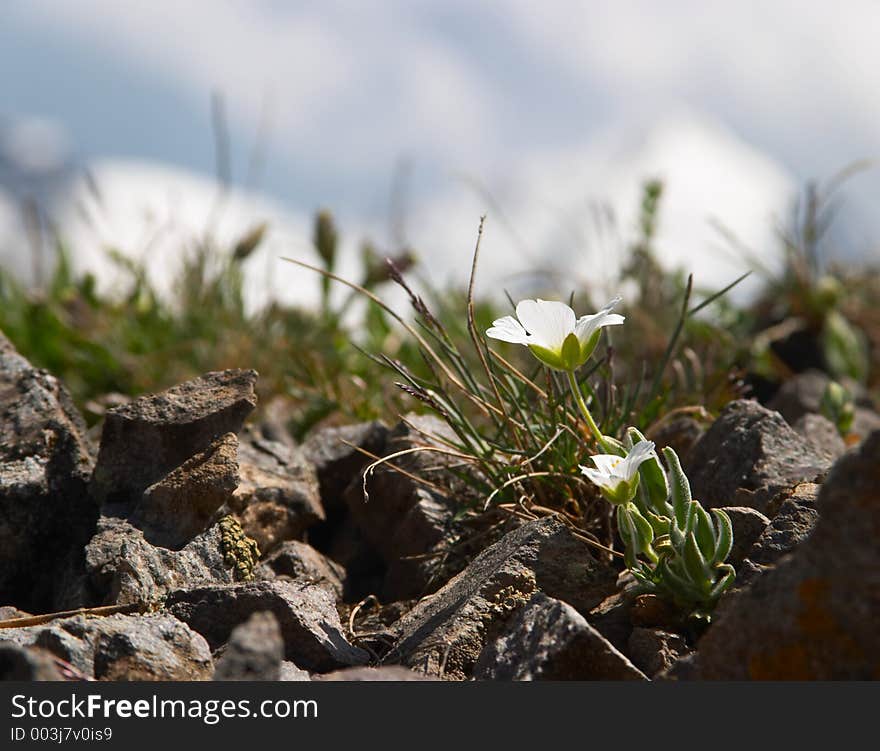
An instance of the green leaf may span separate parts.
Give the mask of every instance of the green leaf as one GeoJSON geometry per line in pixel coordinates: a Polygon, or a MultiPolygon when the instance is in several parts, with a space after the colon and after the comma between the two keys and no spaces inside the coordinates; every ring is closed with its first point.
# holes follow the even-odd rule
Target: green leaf
{"type": "Polygon", "coordinates": [[[715,520],[716,532],[716,546],[712,556],[713,563],[720,564],[724,562],[731,551],[734,540],[732,526],[729,516],[724,511],[714,508],[711,512],[715,520]]]}
{"type": "Polygon", "coordinates": [[[690,533],[686,537],[682,559],[692,581],[702,590],[708,591],[713,580],[712,571],[705,558],[702,554],[697,543],[695,534],[690,533]]]}
{"type": "Polygon", "coordinates": [[[694,533],[701,552],[707,560],[712,561],[716,551],[716,545],[715,532],[711,517],[699,503],[694,501],[694,533]]]}
{"type": "Polygon", "coordinates": [[[692,498],[689,482],[683,470],[679,459],[675,451],[670,447],[665,447],[662,451],[669,468],[670,492],[670,498],[674,514],[679,525],[682,529],[686,529],[686,518],[689,504],[692,498]]]}

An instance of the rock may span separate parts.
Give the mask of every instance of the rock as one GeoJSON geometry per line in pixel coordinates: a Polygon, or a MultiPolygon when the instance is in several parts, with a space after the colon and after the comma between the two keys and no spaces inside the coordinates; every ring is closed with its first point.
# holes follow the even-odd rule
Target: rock
{"type": "Polygon", "coordinates": [[[268,556],[258,567],[257,578],[270,579],[277,577],[287,577],[300,583],[314,584],[325,587],[331,591],[336,599],[341,599],[343,594],[343,581],[345,577],[345,571],[343,567],[323,555],[307,544],[299,541],[289,541],[284,543],[273,553],[268,556]]]}
{"type": "Polygon", "coordinates": [[[288,682],[297,682],[312,681],[309,672],[298,667],[294,663],[284,660],[281,664],[278,680],[288,682]]]}
{"type": "Polygon", "coordinates": [[[168,610],[203,635],[215,649],[229,639],[233,629],[256,611],[269,611],[277,618],[285,648],[285,658],[310,671],[324,672],[345,666],[367,663],[369,656],[365,651],[353,646],[346,640],[332,596],[325,588],[275,580],[275,581],[210,586],[172,592],[167,599],[168,610]]]}
{"type": "Polygon", "coordinates": [[[646,676],[640,671],[577,612],[568,604],[536,592],[526,604],[518,611],[502,634],[484,647],[474,666],[474,678],[478,680],[511,680],[524,681],[547,680],[645,680],[646,676]]]}
{"type": "Polygon", "coordinates": [[[811,536],[748,587],[728,595],[713,624],[698,644],[700,677],[708,679],[833,680],[875,680],[880,678],[880,641],[876,630],[880,612],[880,547],[876,544],[880,534],[880,432],[872,434],[859,448],[844,455],[833,467],[820,491],[817,504],[819,517],[811,536]]]}
{"type": "Polygon", "coordinates": [[[21,610],[12,606],[2,606],[0,609],[0,621],[27,617],[32,614],[21,610]]]}
{"type": "Polygon", "coordinates": [[[320,500],[317,477],[314,469],[299,448],[250,436],[239,447],[239,460],[240,484],[230,502],[230,508],[247,535],[256,541],[264,555],[285,541],[299,538],[311,526],[326,518],[320,500]]]}
{"type": "Polygon", "coordinates": [[[797,486],[789,493],[785,494],[771,522],[747,553],[749,562],[763,566],[774,564],[784,555],[792,551],[809,536],[816,524],[818,517],[816,506],[820,486],[812,483],[804,483],[797,486]]]}
{"type": "Polygon", "coordinates": [[[104,516],[99,522],[98,531],[86,547],[85,586],[90,604],[119,604],[160,602],[170,590],[216,583],[232,583],[236,577],[236,568],[232,550],[225,540],[223,528],[218,523],[177,551],[155,546],[146,541],[142,532],[125,520],[104,516]]]}
{"type": "Polygon", "coordinates": [[[811,445],[788,425],[778,413],[770,411],[753,401],[739,400],[728,404],[708,431],[692,450],[687,463],[687,472],[694,496],[707,508],[731,506],[747,506],[763,512],[771,499],[780,491],[805,481],[811,481],[829,468],[828,460],[817,454],[811,445]]]}
{"type": "MultiPolygon", "coordinates": [[[[388,569],[382,593],[385,600],[399,600],[422,596],[431,592],[461,568],[465,561],[450,560],[448,542],[456,536],[455,513],[459,504],[447,495],[442,495],[411,478],[420,476],[435,482],[438,477],[444,477],[444,486],[454,487],[456,480],[450,474],[442,475],[442,468],[451,462],[448,456],[432,451],[419,451],[394,458],[391,463],[410,475],[403,474],[387,464],[378,466],[367,480],[368,500],[364,495],[362,482],[354,481],[345,492],[345,498],[352,518],[370,546],[378,552],[388,569]]],[[[386,455],[418,448],[434,448],[438,445],[432,436],[451,437],[449,428],[444,422],[430,415],[409,415],[389,435],[385,450],[386,455]]]]}
{"type": "Polygon", "coordinates": [[[587,613],[616,589],[616,572],[608,565],[595,560],[587,545],[576,538],[564,524],[552,517],[524,524],[478,555],[467,568],[434,594],[422,600],[396,624],[395,629],[400,636],[384,662],[388,664],[398,663],[432,675],[439,675],[441,665],[445,665],[443,677],[462,680],[467,677],[485,645],[499,635],[514,612],[519,610],[537,590],[566,602],[582,613],[587,613]]]}
{"type": "Polygon", "coordinates": [[[0,641],[0,681],[59,681],[64,679],[62,675],[56,666],[53,655],[46,650],[34,647],[24,647],[14,643],[0,641]]]}
{"type": "Polygon", "coordinates": [[[193,456],[156,483],[147,488],[129,520],[144,532],[145,539],[152,544],[173,549],[179,549],[209,527],[217,512],[231,497],[239,482],[237,455],[238,439],[234,433],[227,433],[216,440],[204,451],[193,456]]]}
{"type": "Polygon", "coordinates": [[[684,614],[667,600],[651,593],[638,594],[633,600],[630,609],[630,617],[632,625],[637,627],[656,628],[671,632],[677,632],[685,627],[685,621],[684,614]]]}
{"type": "Polygon", "coordinates": [[[809,369],[796,375],[784,382],[767,405],[768,409],[778,411],[788,423],[793,426],[803,417],[808,414],[820,414],[822,398],[830,381],[829,375],[819,370],[809,369]]]}
{"type": "Polygon", "coordinates": [[[587,614],[587,621],[621,652],[626,650],[633,627],[631,616],[633,600],[619,592],[615,592],[600,603],[587,614]]]}
{"type": "Polygon", "coordinates": [[[373,460],[354,447],[358,447],[376,456],[383,456],[389,430],[382,422],[375,421],[359,424],[325,428],[312,433],[301,447],[306,457],[316,469],[322,503],[328,514],[347,509],[343,496],[344,491],[353,480],[361,475],[364,468],[373,460]]]}
{"type": "Polygon", "coordinates": [[[254,613],[246,622],[234,628],[223,653],[216,665],[214,681],[280,681],[282,660],[284,653],[284,647],[278,622],[274,615],[269,611],[254,613]]]}
{"type": "Polygon", "coordinates": [[[699,680],[699,656],[697,652],[690,652],[674,661],[667,669],[653,677],[655,681],[688,681],[699,680]]]}
{"type": "Polygon", "coordinates": [[[142,396],[125,405],[108,410],[105,419],[99,452],[91,484],[92,495],[102,503],[132,504],[138,502],[145,490],[195,455],[206,450],[214,440],[227,433],[238,433],[245,419],[257,404],[254,390],[257,374],[252,370],[227,370],[207,374],[157,394],[142,396]]]}
{"type": "Polygon", "coordinates": [[[633,629],[629,639],[627,653],[633,664],[648,676],[653,677],[665,671],[669,670],[678,659],[691,652],[685,640],[681,635],[657,629],[638,627],[633,629]]]}
{"type": "Polygon", "coordinates": [[[88,618],[81,615],[37,626],[0,630],[0,644],[7,641],[24,646],[35,646],[49,651],[86,675],[105,680],[148,681],[171,680],[208,680],[214,671],[209,647],[204,639],[178,620],[166,614],[146,615],[116,615],[99,618],[88,618]]]}
{"type": "Polygon", "coordinates": [[[872,409],[856,406],[851,433],[858,439],[864,439],[873,432],[880,430],[880,413],[872,409]]]}
{"type": "Polygon", "coordinates": [[[85,425],[65,387],[45,371],[33,368],[0,332],[0,602],[39,612],[50,610],[58,573],[81,557],[82,548],[93,532],[98,513],[97,504],[88,497],[88,482],[93,463],[85,425]]]}
{"type": "Polygon", "coordinates": [[[682,416],[663,423],[650,434],[650,439],[654,441],[658,451],[665,447],[671,447],[677,454],[682,462],[686,462],[688,455],[693,447],[706,431],[702,423],[692,417],[682,416]]]}
{"type": "Polygon", "coordinates": [[[726,561],[736,568],[741,564],[747,553],[771,521],[763,514],[749,507],[723,507],[722,510],[727,514],[731,521],[733,532],[733,546],[726,561]]]}
{"type": "Polygon", "coordinates": [[[313,680],[337,682],[344,681],[348,682],[352,681],[389,682],[431,681],[435,679],[399,666],[382,666],[378,667],[360,667],[348,668],[317,676],[313,680]]]}
{"type": "Polygon", "coordinates": [[[806,439],[818,455],[829,462],[833,462],[846,451],[846,446],[836,426],[824,416],[817,414],[805,414],[794,423],[793,429],[806,439]]]}

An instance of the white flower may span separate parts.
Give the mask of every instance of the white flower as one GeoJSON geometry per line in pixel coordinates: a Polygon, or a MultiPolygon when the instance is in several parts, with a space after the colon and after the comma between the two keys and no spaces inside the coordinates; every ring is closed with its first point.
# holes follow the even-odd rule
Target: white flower
{"type": "Polygon", "coordinates": [[[616,297],[597,313],[576,318],[574,311],[567,305],[558,301],[532,300],[523,300],[516,305],[516,317],[506,316],[494,321],[492,327],[487,330],[487,336],[504,341],[528,346],[535,356],[551,368],[563,371],[573,371],[585,363],[594,350],[603,327],[622,324],[625,317],[610,312],[620,301],[621,297],[616,297]]]}
{"type": "Polygon", "coordinates": [[[635,495],[638,485],[638,472],[642,463],[655,456],[655,444],[650,441],[640,441],[633,446],[626,457],[605,454],[590,456],[597,469],[580,466],[582,473],[602,490],[603,495],[612,503],[619,505],[631,501],[635,495]]]}

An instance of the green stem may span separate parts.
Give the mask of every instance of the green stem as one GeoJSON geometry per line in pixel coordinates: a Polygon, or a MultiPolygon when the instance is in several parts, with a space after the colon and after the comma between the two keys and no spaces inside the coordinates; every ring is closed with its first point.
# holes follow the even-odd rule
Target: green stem
{"type": "Polygon", "coordinates": [[[598,444],[608,453],[616,453],[613,446],[606,440],[592,416],[583,398],[573,371],[567,371],[569,384],[575,401],[595,438],[598,444]]]}

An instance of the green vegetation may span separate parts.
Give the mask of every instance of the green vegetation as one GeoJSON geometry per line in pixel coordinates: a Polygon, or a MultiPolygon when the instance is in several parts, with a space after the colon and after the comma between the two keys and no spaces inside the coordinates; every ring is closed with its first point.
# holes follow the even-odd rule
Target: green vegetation
{"type": "MultiPolygon", "coordinates": [[[[512,300],[475,298],[481,222],[469,288],[416,290],[405,278],[415,259],[409,251],[387,260],[367,241],[362,247],[363,277],[355,283],[337,276],[339,231],[328,211],[316,215],[313,240],[319,267],[295,261],[313,271],[322,296],[318,311],[273,304],[249,314],[243,300],[243,265],[260,245],[266,228],[259,225],[228,249],[202,240],[185,255],[171,300],[160,296],[143,268],[117,251],[108,251],[128,280],[114,295],[99,294],[94,277],[73,275],[65,247],[58,245],[55,272],[42,290],[28,290],[0,269],[0,327],[24,356],[62,378],[92,424],[117,399],[163,388],[210,370],[249,366],[259,370],[261,406],[278,405],[292,435],[299,440],[319,424],[379,418],[391,421],[414,408],[438,414],[455,436],[428,436],[433,450],[454,459],[450,468],[467,490],[456,492],[462,515],[478,517],[488,509],[527,518],[555,514],[590,543],[624,559],[643,588],[660,593],[692,612],[706,612],[733,578],[725,560],[730,526],[721,515],[710,516],[690,496],[675,453],[665,452],[666,470],[655,453],[630,482],[610,490],[580,471],[590,455],[624,456],[679,416],[708,422],[727,402],[750,391],[765,399],[789,375],[814,366],[834,377],[821,407],[844,436],[852,425],[854,396],[879,387],[880,321],[874,301],[880,292],[880,270],[833,267],[821,262],[822,237],[830,219],[825,203],[839,181],[824,189],[809,188],[791,230],[781,235],[785,262],[782,273],[772,273],[755,258],[748,259],[764,277],[764,291],[752,306],[736,306],[726,294],[740,279],[720,290],[702,290],[682,270],[664,270],[653,245],[664,192],[660,182],[646,184],[639,219],[640,233],[619,281],[628,297],[609,318],[626,317],[624,330],[607,322],[581,340],[571,331],[552,346],[503,336],[490,347],[484,333],[514,307],[512,300]],[[390,283],[404,289],[412,309],[404,315],[382,300],[390,283]],[[349,290],[339,304],[330,291],[335,283],[349,290]]],[[[534,290],[549,299],[567,299],[560,309],[598,310],[589,290],[534,290]]]]}

